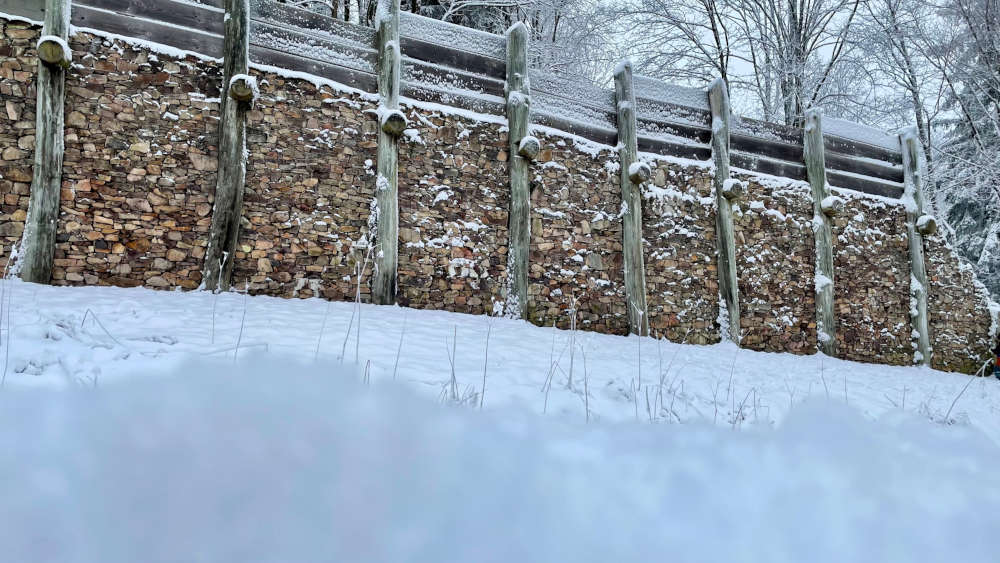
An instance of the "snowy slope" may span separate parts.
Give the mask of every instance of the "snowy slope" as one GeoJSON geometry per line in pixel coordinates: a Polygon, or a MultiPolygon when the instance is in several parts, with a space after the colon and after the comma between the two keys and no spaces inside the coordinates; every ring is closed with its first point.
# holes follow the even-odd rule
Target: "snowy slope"
{"type": "Polygon", "coordinates": [[[520,321],[362,305],[359,343],[350,303],[111,288],[58,288],[6,281],[0,358],[9,358],[0,399],[0,540],[4,561],[107,563],[198,561],[500,562],[609,561],[994,561],[1000,542],[996,529],[1000,505],[1000,382],[911,368],[890,368],[811,357],[754,353],[726,345],[700,347],[538,328],[520,321]],[[451,400],[449,346],[455,333],[456,401],[451,400]],[[490,335],[484,411],[478,411],[488,330],[490,335]],[[547,404],[541,390],[549,372],[554,372],[547,404]],[[569,381],[569,342],[574,343],[572,386],[569,381]],[[402,336],[396,381],[391,381],[402,336]]]}
{"type": "MultiPolygon", "coordinates": [[[[451,394],[449,352],[455,334],[456,396],[476,405],[482,386],[486,340],[490,334],[484,409],[517,409],[575,420],[591,419],[608,421],[655,420],[663,422],[706,422],[726,427],[773,424],[782,420],[791,405],[815,394],[848,403],[872,419],[900,408],[940,422],[970,378],[916,367],[894,367],[842,361],[819,355],[806,357],[741,350],[732,345],[692,346],[654,340],[542,328],[515,320],[392,307],[361,305],[359,343],[357,320],[352,321],[353,303],[249,297],[234,293],[175,292],[114,288],[58,288],[7,280],[2,286],[11,304],[9,324],[14,338],[0,344],[0,369],[7,387],[105,385],[118,380],[172,372],[191,358],[232,359],[238,342],[242,354],[253,351],[317,361],[324,370],[342,366],[361,375],[370,361],[369,378],[376,382],[395,377],[433,399],[451,394]],[[550,378],[549,394],[541,392],[550,378]]],[[[1000,381],[976,378],[947,415],[951,421],[980,427],[1000,443],[1000,381]]]]}

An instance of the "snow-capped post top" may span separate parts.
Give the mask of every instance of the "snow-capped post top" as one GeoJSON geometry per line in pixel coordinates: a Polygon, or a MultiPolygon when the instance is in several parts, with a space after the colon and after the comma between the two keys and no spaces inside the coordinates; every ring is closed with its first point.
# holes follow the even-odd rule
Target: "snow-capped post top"
{"type": "Polygon", "coordinates": [[[252,103],[259,95],[259,88],[256,78],[247,74],[236,74],[231,77],[228,92],[229,96],[236,101],[252,103]]]}
{"type": "Polygon", "coordinates": [[[518,21],[511,25],[505,33],[507,48],[507,57],[508,65],[506,89],[508,93],[519,92],[526,94],[530,91],[530,84],[527,69],[527,44],[529,35],[527,26],[522,22],[518,21]]]}
{"type": "Polygon", "coordinates": [[[38,56],[40,60],[47,64],[64,68],[69,68],[72,60],[72,52],[67,43],[63,38],[53,35],[44,35],[38,40],[37,47],[38,56]]]}

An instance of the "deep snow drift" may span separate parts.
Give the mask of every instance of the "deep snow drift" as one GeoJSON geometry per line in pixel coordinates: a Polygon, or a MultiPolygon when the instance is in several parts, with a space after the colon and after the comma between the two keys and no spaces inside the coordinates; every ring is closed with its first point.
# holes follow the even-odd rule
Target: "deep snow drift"
{"type": "Polygon", "coordinates": [[[816,398],[797,405],[777,428],[739,432],[707,425],[589,424],[522,413],[477,412],[463,407],[439,405],[392,381],[363,386],[351,372],[321,371],[249,354],[241,362],[183,364],[182,375],[139,378],[94,389],[8,389],[0,395],[0,539],[4,561],[112,563],[198,561],[476,562],[631,561],[995,561],[1000,542],[996,529],[1000,505],[1000,449],[972,427],[937,425],[914,415],[892,414],[875,423],[837,401],[816,398]]]}

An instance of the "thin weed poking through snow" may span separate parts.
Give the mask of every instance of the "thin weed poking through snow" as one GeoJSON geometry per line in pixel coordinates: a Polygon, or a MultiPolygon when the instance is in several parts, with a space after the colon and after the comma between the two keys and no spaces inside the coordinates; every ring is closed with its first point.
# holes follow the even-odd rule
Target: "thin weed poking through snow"
{"type": "Polygon", "coordinates": [[[318,359],[319,352],[325,329],[327,322],[329,311],[331,304],[329,300],[327,302],[322,320],[321,327],[317,341],[314,353],[314,362],[318,359]]]}
{"type": "Polygon", "coordinates": [[[451,369],[450,374],[450,380],[448,385],[449,391],[449,400],[457,403],[458,397],[456,371],[456,366],[455,366],[457,350],[457,324],[453,330],[453,336],[450,350],[449,350],[447,338],[446,339],[446,351],[451,369]]]}
{"type": "Polygon", "coordinates": [[[567,378],[566,389],[573,390],[574,361],[575,355],[575,348],[577,328],[576,324],[577,316],[577,299],[574,293],[571,297],[569,312],[570,316],[570,356],[569,373],[567,378]]]}
{"type": "Polygon", "coordinates": [[[247,301],[248,291],[244,290],[243,308],[239,332],[238,337],[235,348],[233,362],[236,363],[244,332],[247,308],[247,301]]]}
{"type": "Polygon", "coordinates": [[[406,333],[407,311],[408,310],[404,309],[404,313],[402,327],[401,331],[393,368],[393,380],[396,380],[401,352],[403,344],[404,337],[406,333]]]}
{"type": "Polygon", "coordinates": [[[489,357],[489,345],[492,328],[492,322],[487,316],[487,331],[484,355],[483,374],[481,391],[480,395],[479,408],[482,409],[484,401],[486,389],[487,372],[489,357]]]}

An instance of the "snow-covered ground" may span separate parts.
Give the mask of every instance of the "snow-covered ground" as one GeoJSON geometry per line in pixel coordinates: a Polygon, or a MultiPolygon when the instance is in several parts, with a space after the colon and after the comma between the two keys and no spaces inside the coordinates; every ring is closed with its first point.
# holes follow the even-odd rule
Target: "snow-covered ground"
{"type": "Polygon", "coordinates": [[[824,358],[754,353],[727,344],[703,347],[540,328],[512,320],[362,305],[359,320],[351,303],[109,288],[57,288],[6,281],[0,359],[5,379],[0,405],[0,560],[79,562],[186,561],[646,561],[995,561],[1000,545],[1000,382],[927,370],[867,365],[824,358]],[[487,389],[479,411],[485,363],[487,389]],[[456,385],[450,385],[452,348],[456,385]]]}
{"type": "Polygon", "coordinates": [[[814,395],[848,404],[870,418],[901,410],[934,420],[977,426],[1000,444],[1000,380],[945,373],[917,367],[894,367],[843,361],[819,355],[807,356],[751,352],[728,344],[709,346],[680,345],[648,338],[622,337],[537,327],[517,320],[361,304],[359,317],[353,303],[252,297],[236,293],[172,292],[104,287],[60,288],[6,280],[2,289],[10,303],[9,322],[3,322],[0,361],[5,386],[105,386],[117,381],[173,373],[190,358],[222,359],[257,351],[316,362],[320,369],[354,373],[375,383],[396,378],[433,399],[453,399],[478,407],[486,367],[484,410],[517,410],[584,421],[610,421],[704,422],[724,427],[769,426],[781,421],[792,405],[814,395]],[[452,349],[455,356],[455,393],[450,386],[452,349]],[[6,341],[8,326],[14,338],[6,341]]]}

